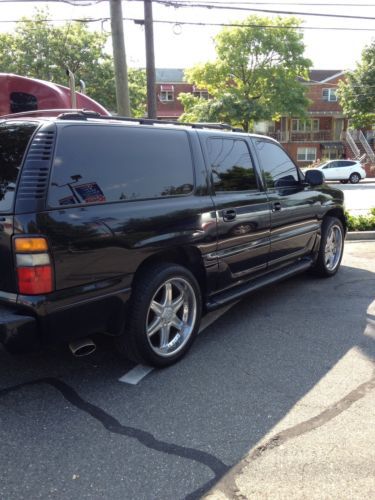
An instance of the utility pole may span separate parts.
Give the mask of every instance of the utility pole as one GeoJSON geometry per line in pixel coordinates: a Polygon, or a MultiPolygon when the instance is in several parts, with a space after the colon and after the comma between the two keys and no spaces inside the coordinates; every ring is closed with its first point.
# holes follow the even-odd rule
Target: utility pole
{"type": "Polygon", "coordinates": [[[123,25],[122,5],[120,0],[109,0],[110,6],[111,26],[114,64],[116,91],[117,111],[119,115],[127,116],[131,116],[129,95],[128,78],[125,49],[123,25]]]}
{"type": "Polygon", "coordinates": [[[146,58],[147,95],[147,100],[148,118],[157,119],[155,85],[155,64],[154,49],[153,26],[152,0],[144,0],[144,10],[145,32],[146,58]]]}

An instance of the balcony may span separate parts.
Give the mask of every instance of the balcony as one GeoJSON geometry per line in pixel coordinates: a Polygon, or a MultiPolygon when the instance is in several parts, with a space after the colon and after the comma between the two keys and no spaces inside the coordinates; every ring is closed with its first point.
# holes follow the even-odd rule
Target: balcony
{"type": "Polygon", "coordinates": [[[310,131],[306,132],[288,131],[277,131],[267,134],[282,143],[291,142],[314,142],[339,141],[342,139],[337,137],[331,130],[323,130],[321,131],[310,131]]]}

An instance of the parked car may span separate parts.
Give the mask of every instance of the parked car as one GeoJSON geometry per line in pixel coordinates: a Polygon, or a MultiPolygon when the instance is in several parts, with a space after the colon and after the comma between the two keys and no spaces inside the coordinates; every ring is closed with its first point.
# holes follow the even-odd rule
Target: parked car
{"type": "Polygon", "coordinates": [[[349,183],[356,184],[361,180],[366,178],[366,173],[360,161],[343,159],[338,160],[332,160],[322,164],[314,169],[322,171],[326,180],[337,180],[343,183],[349,183]]]}
{"type": "Polygon", "coordinates": [[[92,334],[108,333],[114,336],[117,351],[135,361],[160,366],[170,365],[186,353],[197,334],[202,314],[265,286],[309,269],[322,277],[331,277],[338,271],[342,257],[346,227],[342,192],[323,184],[322,172],[310,171],[305,178],[279,143],[267,137],[233,131],[230,127],[174,124],[149,120],[123,119],[76,112],[48,118],[25,117],[0,121],[0,340],[9,351],[26,350],[45,343],[68,342],[73,350],[82,354],[93,348],[92,334]]]}

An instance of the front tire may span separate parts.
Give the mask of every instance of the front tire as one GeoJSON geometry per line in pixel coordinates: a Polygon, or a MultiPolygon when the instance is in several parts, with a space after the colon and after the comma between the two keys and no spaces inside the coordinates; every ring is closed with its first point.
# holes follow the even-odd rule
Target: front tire
{"type": "Polygon", "coordinates": [[[344,230],[341,222],[337,217],[326,216],[324,219],[322,224],[321,239],[317,260],[312,270],[313,274],[323,277],[330,277],[336,274],[340,266],[343,254],[344,244],[344,230]]]}
{"type": "Polygon", "coordinates": [[[200,288],[193,274],[187,269],[182,266],[171,263],[153,264],[144,269],[138,277],[134,286],[129,306],[129,312],[124,333],[115,339],[117,350],[126,357],[134,361],[158,367],[163,367],[171,365],[183,357],[191,346],[198,332],[201,317],[202,303],[200,288]]]}

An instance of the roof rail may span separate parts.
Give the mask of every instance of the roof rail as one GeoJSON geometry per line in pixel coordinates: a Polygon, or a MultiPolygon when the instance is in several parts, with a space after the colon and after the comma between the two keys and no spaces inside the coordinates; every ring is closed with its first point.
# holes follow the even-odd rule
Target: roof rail
{"type": "Polygon", "coordinates": [[[236,128],[224,123],[209,123],[201,122],[193,123],[173,121],[166,120],[145,118],[143,117],[137,118],[121,116],[115,116],[101,115],[95,112],[83,110],[64,110],[67,111],[56,117],[61,120],[84,120],[91,118],[107,121],[121,121],[125,122],[138,123],[141,125],[152,125],[156,124],[184,126],[193,128],[202,129],[206,128],[213,129],[226,130],[240,132],[244,132],[244,130],[240,128],[236,128]]]}
{"type": "Polygon", "coordinates": [[[141,117],[139,118],[111,115],[102,115],[95,111],[86,109],[64,108],[50,109],[43,109],[16,113],[0,116],[0,120],[2,119],[19,118],[23,117],[54,116],[60,120],[85,120],[92,118],[102,120],[118,121],[138,123],[141,125],[151,125],[158,124],[167,125],[184,126],[199,129],[209,129],[226,130],[236,132],[244,132],[243,128],[233,127],[229,124],[223,123],[199,122],[195,123],[145,118],[141,117]]]}

